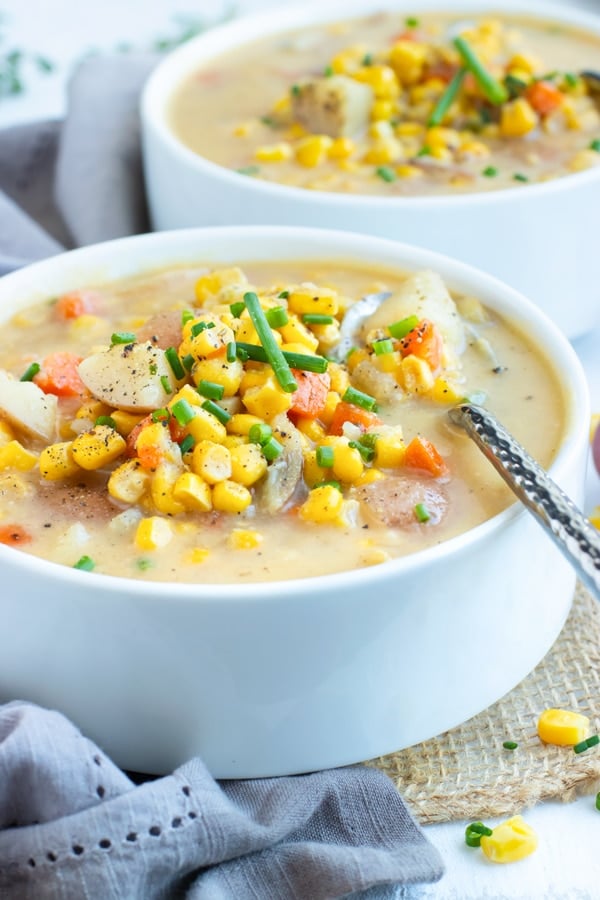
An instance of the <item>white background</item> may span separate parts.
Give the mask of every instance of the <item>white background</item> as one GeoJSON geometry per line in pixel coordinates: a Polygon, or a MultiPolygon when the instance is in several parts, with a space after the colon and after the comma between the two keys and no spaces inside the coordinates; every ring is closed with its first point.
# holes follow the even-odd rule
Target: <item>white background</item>
{"type": "MultiPolygon", "coordinates": [[[[54,72],[43,76],[32,63],[23,66],[25,91],[19,96],[0,99],[0,127],[24,121],[63,115],[66,107],[64,85],[75,62],[88,52],[116,49],[123,42],[137,49],[149,49],[156,39],[175,37],[181,32],[180,16],[209,23],[218,20],[226,9],[239,14],[279,5],[275,0],[239,0],[235,5],[219,0],[73,0],[4,0],[0,7],[0,54],[18,48],[27,55],[41,53],[57,63],[54,72]]],[[[468,849],[464,843],[464,823],[428,827],[425,832],[441,852],[448,870],[440,884],[398,892],[398,897],[423,898],[434,900],[536,900],[541,897],[556,900],[592,900],[600,897],[600,815],[591,796],[569,805],[546,803],[524,813],[527,821],[538,831],[540,845],[538,851],[528,859],[508,867],[488,863],[481,852],[468,849]]],[[[600,328],[574,345],[589,377],[593,408],[600,412],[600,328]]],[[[600,502],[600,478],[589,468],[586,503],[587,509],[600,502]]],[[[600,12],[600,0],[565,0],[566,5],[600,12]]],[[[532,10],[543,5],[541,0],[531,0],[523,6],[532,10]]],[[[501,8],[503,0],[490,0],[490,8],[501,8]]],[[[419,2],[415,0],[412,8],[418,12],[419,2]]]]}

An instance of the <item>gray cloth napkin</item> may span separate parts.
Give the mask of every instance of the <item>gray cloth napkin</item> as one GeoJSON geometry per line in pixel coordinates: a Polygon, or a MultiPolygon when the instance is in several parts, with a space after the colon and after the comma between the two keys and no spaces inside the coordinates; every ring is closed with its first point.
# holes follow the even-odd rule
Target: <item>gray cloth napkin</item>
{"type": "MultiPolygon", "coordinates": [[[[198,758],[168,776],[137,785],[59,713],[18,701],[0,707],[0,897],[4,900],[151,900],[174,897],[209,900],[317,900],[350,895],[379,900],[398,896],[394,886],[436,881],[444,871],[439,855],[420,832],[388,777],[370,768],[352,767],[295,777],[216,783],[198,758]]],[[[68,117],[64,123],[42,122],[0,131],[0,274],[71,247],[145,231],[147,224],[138,135],[137,105],[140,88],[156,59],[152,57],[119,56],[87,60],[77,71],[70,85],[68,117]]]]}

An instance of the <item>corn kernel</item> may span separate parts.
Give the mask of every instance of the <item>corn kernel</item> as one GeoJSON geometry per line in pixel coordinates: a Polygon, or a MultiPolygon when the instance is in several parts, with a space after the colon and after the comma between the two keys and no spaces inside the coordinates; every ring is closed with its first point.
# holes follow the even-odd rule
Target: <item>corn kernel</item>
{"type": "Polygon", "coordinates": [[[260,418],[251,415],[247,413],[239,413],[232,416],[226,427],[229,434],[248,436],[251,427],[256,424],[264,424],[260,418]]]}
{"type": "Polygon", "coordinates": [[[254,549],[259,546],[263,540],[263,536],[257,531],[249,529],[233,529],[227,539],[227,544],[230,549],[241,550],[247,550],[254,549]]]}
{"type": "Polygon", "coordinates": [[[421,136],[426,128],[422,123],[413,121],[401,121],[395,127],[395,133],[399,136],[421,136]]]}
{"type": "Polygon", "coordinates": [[[10,468],[14,468],[20,471],[29,471],[37,464],[38,457],[22,446],[20,442],[16,440],[12,440],[0,448],[0,470],[10,468]]]}
{"type": "Polygon", "coordinates": [[[587,717],[578,713],[561,709],[551,708],[545,710],[539,718],[537,726],[538,735],[543,742],[562,746],[574,745],[588,737],[590,721],[587,717]]]}
{"type": "Polygon", "coordinates": [[[596,506],[593,510],[589,517],[589,520],[596,529],[600,530],[600,506],[596,506]]]}
{"type": "Polygon", "coordinates": [[[193,320],[184,327],[184,339],[179,349],[180,356],[184,357],[190,353],[198,361],[211,358],[223,353],[227,345],[234,340],[234,331],[216,316],[206,315],[193,320]],[[214,327],[205,329],[194,335],[191,328],[202,322],[214,322],[214,327]],[[186,333],[189,325],[189,333],[186,333]]]}
{"type": "Polygon", "coordinates": [[[327,395],[325,405],[319,415],[319,420],[327,427],[331,424],[336,407],[341,400],[341,396],[338,391],[330,390],[327,395]]]}
{"type": "Polygon", "coordinates": [[[295,156],[297,162],[306,167],[311,168],[318,166],[324,162],[333,144],[332,138],[326,135],[311,135],[304,138],[297,144],[295,156]]]}
{"type": "Polygon", "coordinates": [[[214,509],[224,512],[235,513],[239,513],[245,510],[252,503],[252,496],[250,491],[243,485],[230,480],[223,480],[215,484],[212,491],[212,499],[214,509]]]}
{"type": "Polygon", "coordinates": [[[400,89],[394,68],[384,65],[374,65],[370,66],[366,66],[353,73],[354,79],[370,86],[374,93],[377,100],[392,100],[399,96],[400,89]]]}
{"type": "Polygon", "coordinates": [[[121,436],[126,437],[130,434],[133,429],[144,417],[144,416],[127,412],[122,410],[113,410],[110,415],[115,424],[116,429],[121,436]]]}
{"type": "Polygon", "coordinates": [[[341,493],[335,486],[329,485],[322,485],[311,490],[308,497],[298,510],[299,516],[306,521],[318,523],[319,524],[336,522],[342,510],[343,498],[341,493]]]}
{"type": "Polygon", "coordinates": [[[191,564],[203,564],[210,555],[210,550],[202,547],[194,547],[186,554],[185,561],[191,564]]]}
{"type": "Polygon", "coordinates": [[[236,482],[247,487],[256,483],[267,472],[267,462],[258,445],[250,443],[245,443],[233,448],[230,452],[231,462],[231,479],[236,482]]]}
{"type": "Polygon", "coordinates": [[[354,153],[355,149],[355,143],[350,137],[339,137],[334,139],[328,151],[329,158],[334,159],[346,159],[354,153]]]}
{"type": "Polygon", "coordinates": [[[395,171],[398,177],[404,179],[408,179],[410,180],[423,177],[424,173],[423,170],[416,166],[408,164],[401,164],[396,167],[395,171]]]}
{"type": "Polygon", "coordinates": [[[391,48],[389,56],[390,65],[394,71],[399,82],[403,85],[412,85],[417,83],[421,80],[428,53],[426,44],[408,40],[398,40],[391,48]]]}
{"type": "Polygon", "coordinates": [[[75,419],[88,419],[94,422],[98,417],[107,415],[111,412],[111,408],[101,401],[92,399],[83,403],[78,409],[75,415],[75,419]]]}
{"type": "Polygon", "coordinates": [[[285,344],[296,343],[303,345],[302,353],[307,351],[314,353],[318,347],[318,339],[306,325],[295,315],[291,315],[286,324],[280,328],[281,335],[285,344]]]}
{"type": "Polygon", "coordinates": [[[150,474],[143,469],[138,459],[130,459],[114,470],[109,477],[107,488],[110,496],[120,501],[132,504],[138,502],[145,493],[150,481],[150,474]]]}
{"type": "Polygon", "coordinates": [[[196,443],[207,440],[217,444],[223,443],[227,433],[224,425],[209,411],[200,407],[195,410],[195,416],[187,423],[186,428],[187,433],[193,437],[196,443]]]}
{"type": "Polygon", "coordinates": [[[399,382],[406,392],[410,393],[421,394],[426,393],[432,389],[434,384],[434,377],[430,367],[427,361],[413,354],[409,354],[400,361],[399,382]]]}
{"type": "Polygon", "coordinates": [[[532,75],[539,71],[541,66],[540,60],[531,54],[519,53],[515,53],[510,59],[508,63],[508,68],[509,70],[514,68],[519,69],[528,75],[532,75]]]}
{"type": "Polygon", "coordinates": [[[330,475],[331,469],[320,466],[317,461],[317,452],[313,449],[307,449],[303,455],[304,459],[303,464],[303,474],[306,484],[311,487],[327,479],[330,475]]]}
{"type": "Polygon", "coordinates": [[[237,284],[244,285],[248,283],[247,277],[241,269],[237,267],[230,267],[232,268],[218,269],[201,276],[196,282],[195,287],[196,298],[201,306],[209,299],[220,291],[224,287],[237,284]]]}
{"type": "Polygon", "coordinates": [[[460,140],[459,133],[454,129],[439,126],[428,128],[425,139],[425,144],[432,149],[439,147],[453,149],[459,148],[460,140]]]}
{"type": "Polygon", "coordinates": [[[387,476],[382,471],[375,467],[365,468],[362,476],[355,482],[355,486],[363,486],[383,479],[387,476]]]}
{"type": "Polygon", "coordinates": [[[587,149],[580,151],[573,156],[569,163],[569,167],[570,171],[575,172],[583,171],[589,168],[591,168],[600,164],[600,154],[592,150],[587,149]]]}
{"type": "Polygon", "coordinates": [[[480,845],[486,857],[496,863],[507,863],[520,860],[528,856],[535,851],[538,845],[538,840],[535,831],[525,822],[521,816],[514,816],[494,828],[492,835],[482,835],[480,845]]]}
{"type": "Polygon", "coordinates": [[[175,485],[180,474],[180,468],[169,461],[162,461],[157,467],[151,479],[151,495],[154,505],[158,511],[168,515],[177,515],[185,511],[185,505],[177,499],[174,494],[175,485]]]}
{"type": "Polygon", "coordinates": [[[359,68],[367,50],[366,46],[362,44],[357,44],[345,48],[333,57],[331,61],[331,68],[335,74],[350,74],[354,72],[359,68]]]}
{"type": "Polygon", "coordinates": [[[364,470],[364,466],[360,452],[355,447],[350,447],[345,440],[341,440],[335,445],[334,456],[334,460],[332,469],[334,477],[340,481],[352,484],[362,476],[364,470]]]}
{"type": "Polygon", "coordinates": [[[209,512],[212,508],[212,503],[211,490],[209,484],[197,474],[193,472],[185,472],[179,475],[173,487],[173,497],[188,510],[203,512],[209,512]]]}
{"type": "Polygon", "coordinates": [[[249,388],[243,395],[243,403],[249,413],[269,422],[276,415],[289,409],[292,402],[290,394],[282,390],[273,377],[269,377],[263,385],[249,388]]]}
{"type": "Polygon", "coordinates": [[[231,477],[231,455],[229,450],[221,444],[203,440],[196,444],[193,451],[192,460],[192,470],[207,482],[212,485],[231,477]]]}
{"type": "Polygon", "coordinates": [[[396,468],[401,467],[404,463],[406,451],[401,428],[392,426],[382,426],[378,431],[378,436],[375,446],[375,461],[377,465],[382,468],[396,468]]]}
{"type": "Polygon", "coordinates": [[[137,547],[142,550],[149,551],[163,548],[169,543],[173,536],[173,532],[169,522],[161,517],[154,516],[140,520],[138,525],[134,539],[137,547]]]}
{"type": "Polygon", "coordinates": [[[371,108],[371,121],[388,120],[391,118],[396,108],[396,106],[392,100],[378,99],[373,104],[371,108]]]}
{"type": "Polygon", "coordinates": [[[279,142],[279,143],[268,145],[262,145],[256,148],[255,153],[255,158],[262,162],[278,162],[285,161],[291,158],[292,154],[292,148],[290,144],[286,142],[279,142]]]}
{"type": "Polygon", "coordinates": [[[288,298],[288,305],[290,310],[299,315],[312,313],[323,314],[334,316],[338,313],[339,307],[339,302],[336,292],[325,288],[319,288],[312,284],[306,283],[291,291],[288,298]]]}
{"type": "Polygon", "coordinates": [[[82,433],[73,440],[71,450],[75,462],[82,468],[89,470],[95,470],[109,464],[118,458],[125,451],[126,443],[122,436],[110,426],[100,425],[90,431],[82,433]]]}
{"type": "Polygon", "coordinates": [[[249,136],[252,130],[253,124],[254,123],[246,122],[235,126],[232,132],[233,136],[240,137],[245,137],[249,136]]]}
{"type": "Polygon", "coordinates": [[[505,137],[520,137],[530,132],[537,126],[539,119],[535,111],[525,98],[519,98],[502,105],[500,127],[500,134],[505,137]]]}
{"type": "Polygon", "coordinates": [[[402,158],[402,148],[400,143],[393,138],[389,138],[376,141],[365,153],[361,160],[368,165],[385,165],[393,162],[398,159],[402,158]]]}
{"type": "Polygon", "coordinates": [[[0,447],[14,440],[15,436],[13,431],[9,424],[5,420],[0,419],[0,447]]]}

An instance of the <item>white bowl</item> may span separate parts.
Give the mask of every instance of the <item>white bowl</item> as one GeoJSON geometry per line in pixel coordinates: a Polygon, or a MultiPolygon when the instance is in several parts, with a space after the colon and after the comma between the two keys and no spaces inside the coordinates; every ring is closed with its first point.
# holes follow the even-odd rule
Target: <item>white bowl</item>
{"type": "MultiPolygon", "coordinates": [[[[570,607],[575,576],[538,524],[517,504],[469,532],[427,550],[374,567],[332,575],[275,583],[236,585],[192,585],[143,582],[76,571],[0,545],[2,627],[0,631],[0,700],[26,698],[64,711],[125,768],[162,773],[199,753],[217,777],[273,776],[351,763],[417,743],[467,719],[507,692],[535,666],[556,639],[570,607]]],[[[243,263],[255,260],[348,260],[408,270],[426,267],[438,270],[452,288],[472,294],[532,335],[562,380],[568,407],[565,437],[550,473],[577,500],[582,495],[589,415],[585,378],[573,350],[557,328],[529,301],[491,277],[449,259],[391,241],[331,231],[276,228],[233,228],[174,232],[130,238],[78,250],[38,263],[0,280],[0,309],[3,320],[32,302],[71,289],[182,262],[243,263]]]]}
{"type": "MultiPolygon", "coordinates": [[[[415,3],[407,0],[366,0],[328,0],[324,2],[296,4],[232,22],[200,36],[175,51],[158,66],[145,87],[141,105],[142,140],[148,200],[154,229],[162,230],[200,225],[265,224],[314,226],[363,232],[418,244],[465,261],[491,272],[530,297],[572,338],[591,330],[600,319],[600,257],[594,225],[596,209],[600,206],[600,167],[547,182],[486,193],[402,198],[349,195],[306,190],[249,178],[204,159],[185,146],[171,131],[167,115],[172,96],[184,79],[201,65],[240,45],[286,30],[356,16],[379,9],[392,9],[415,13],[415,3]]],[[[536,17],[551,18],[600,35],[600,17],[541,2],[536,5],[536,17]]],[[[495,8],[492,0],[419,0],[418,9],[478,11],[495,8]]],[[[525,0],[504,0],[501,13],[519,12],[532,16],[525,0]]]]}

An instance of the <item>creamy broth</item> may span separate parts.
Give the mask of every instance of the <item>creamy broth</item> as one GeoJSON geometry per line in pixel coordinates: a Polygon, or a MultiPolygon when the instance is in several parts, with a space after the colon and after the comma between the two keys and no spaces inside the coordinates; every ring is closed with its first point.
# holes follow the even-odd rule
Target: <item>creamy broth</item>
{"type": "Polygon", "coordinates": [[[552,461],[563,434],[565,415],[562,393],[552,368],[530,342],[471,298],[456,297],[460,317],[441,280],[431,272],[412,276],[360,266],[299,262],[244,265],[209,272],[204,266],[176,269],[71,294],[24,310],[4,325],[0,401],[0,530],[3,542],[61,564],[140,579],[186,582],[250,582],[297,578],[366,566],[440,543],[488,519],[511,503],[511,494],[478,451],[448,423],[447,410],[460,397],[480,391],[486,403],[544,466],[552,461]],[[264,308],[282,307],[289,322],[272,327],[284,350],[323,360],[325,391],[316,405],[303,407],[296,392],[283,392],[267,363],[233,360],[232,343],[257,343],[243,298],[255,290],[264,308]],[[345,309],[364,294],[385,289],[392,293],[361,332],[347,362],[337,365],[321,356],[333,353],[345,309]],[[299,441],[301,471],[288,494],[282,487],[274,507],[265,498],[265,484],[278,460],[285,459],[285,473],[293,471],[290,435],[299,441]],[[250,465],[260,464],[256,480],[240,488],[239,471],[221,472],[222,455],[231,458],[254,441],[250,465]],[[143,389],[152,388],[155,399],[144,404],[118,371],[129,364],[132,384],[140,373],[133,355],[144,346],[148,354],[143,389]],[[217,384],[227,385],[224,397],[216,400],[225,423],[200,408],[217,384]],[[188,402],[196,426],[202,414],[222,433],[214,438],[190,429],[188,402]],[[56,418],[48,425],[33,413],[40,398],[56,405],[56,418]],[[220,447],[221,458],[205,469],[198,453],[200,444],[220,447]],[[410,455],[417,445],[434,447],[433,468],[410,455]],[[333,519],[313,498],[331,495],[340,508],[333,519]],[[164,366],[165,348],[174,346],[184,372],[164,366]],[[307,302],[314,313],[331,317],[329,324],[304,323],[307,302]],[[249,413],[267,430],[249,440],[249,413]],[[343,408],[352,412],[337,431],[334,418],[343,408]],[[272,456],[268,445],[274,436],[283,454],[272,456]],[[374,412],[361,407],[365,395],[378,404],[374,412]],[[423,321],[437,341],[427,345],[423,321]],[[111,360],[109,377],[99,364],[105,357],[111,360]],[[10,399],[7,384],[22,397],[10,399]],[[45,391],[19,380],[24,376],[45,391]],[[25,401],[23,390],[37,395],[25,401]],[[396,503],[399,516],[388,516],[396,503]]]}
{"type": "Polygon", "coordinates": [[[380,13],[361,19],[315,26],[248,44],[207,62],[180,86],[171,103],[170,121],[173,131],[188,147],[209,160],[251,177],[312,190],[391,196],[490,191],[551,179],[600,164],[599,81],[579,77],[583,70],[600,70],[600,41],[596,36],[544,20],[430,13],[407,18],[405,13],[380,13]],[[451,40],[460,31],[505,98],[491,101],[471,72],[467,73],[445,115],[432,119],[463,61],[451,40]]]}

